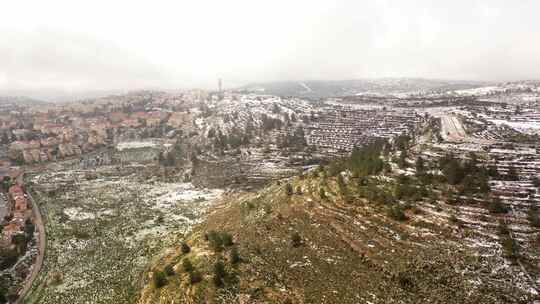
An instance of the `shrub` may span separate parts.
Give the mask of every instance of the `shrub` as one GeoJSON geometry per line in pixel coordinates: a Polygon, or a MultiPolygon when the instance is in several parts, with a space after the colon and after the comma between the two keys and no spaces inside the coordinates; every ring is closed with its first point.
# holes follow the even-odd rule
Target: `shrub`
{"type": "Polygon", "coordinates": [[[228,247],[234,245],[232,235],[226,232],[222,232],[224,233],[221,233],[222,242],[224,246],[228,247]]]}
{"type": "Polygon", "coordinates": [[[291,184],[289,183],[287,183],[285,187],[285,191],[287,195],[288,196],[292,196],[293,194],[293,188],[291,184]]]}
{"type": "Polygon", "coordinates": [[[222,261],[217,261],[214,265],[214,282],[215,286],[219,287],[223,286],[224,278],[225,278],[227,274],[225,268],[225,267],[222,261]]]}
{"type": "Polygon", "coordinates": [[[403,211],[403,208],[399,205],[393,205],[395,206],[391,206],[388,210],[388,216],[394,220],[403,221],[407,220],[407,217],[403,211]]]}
{"type": "Polygon", "coordinates": [[[195,284],[201,282],[202,280],[202,276],[200,272],[196,271],[193,271],[189,273],[189,277],[190,281],[191,284],[195,284]]]}
{"type": "Polygon", "coordinates": [[[51,283],[51,284],[56,285],[60,285],[62,283],[63,279],[63,275],[59,272],[54,272],[52,276],[51,283]]]}
{"type": "Polygon", "coordinates": [[[540,177],[536,177],[532,179],[532,182],[535,187],[540,188],[540,177]]]}
{"type": "Polygon", "coordinates": [[[528,218],[532,226],[535,227],[540,228],[540,214],[539,214],[537,209],[535,208],[531,208],[528,213],[528,218]]]}
{"type": "Polygon", "coordinates": [[[338,174],[337,178],[337,182],[339,187],[342,192],[346,189],[346,184],[342,174],[338,174]]]}
{"type": "Polygon", "coordinates": [[[501,239],[502,244],[503,252],[506,257],[511,258],[513,259],[518,257],[518,245],[511,237],[507,236],[501,239]]]}
{"type": "Polygon", "coordinates": [[[231,264],[236,264],[240,262],[241,262],[241,258],[236,247],[233,247],[230,252],[229,256],[231,264]]]}
{"type": "Polygon", "coordinates": [[[319,191],[320,198],[324,200],[327,198],[325,190],[321,187],[319,191]]]}
{"type": "Polygon", "coordinates": [[[506,177],[508,181],[509,180],[512,181],[517,181],[519,180],[519,176],[515,167],[512,166],[508,169],[506,177]]]}
{"type": "Polygon", "coordinates": [[[182,261],[182,267],[185,272],[192,272],[194,268],[191,262],[188,258],[184,258],[182,261]]]}
{"type": "Polygon", "coordinates": [[[206,237],[214,251],[219,252],[223,249],[223,241],[220,234],[219,233],[214,231],[210,231],[207,235],[206,237]]]}
{"type": "Polygon", "coordinates": [[[233,240],[232,235],[226,232],[219,232],[211,231],[204,237],[210,242],[210,246],[215,250],[213,251],[219,252],[223,249],[224,245],[226,247],[232,246],[234,244],[233,240]]]}
{"type": "Polygon", "coordinates": [[[16,249],[2,248],[0,248],[0,270],[3,270],[8,268],[14,265],[17,261],[19,256],[16,249]]]}
{"type": "Polygon", "coordinates": [[[499,220],[498,225],[498,231],[500,235],[507,235],[509,234],[509,230],[506,224],[503,220],[499,220]]]}
{"type": "Polygon", "coordinates": [[[419,176],[423,174],[425,170],[425,166],[424,159],[422,157],[418,157],[415,164],[416,171],[416,175],[419,176]]]}
{"type": "Polygon", "coordinates": [[[498,214],[500,213],[504,213],[508,212],[508,208],[501,202],[500,198],[496,197],[488,204],[488,210],[492,213],[498,214]]]}
{"type": "Polygon", "coordinates": [[[293,247],[298,247],[302,245],[302,239],[298,232],[294,232],[291,236],[291,243],[293,247]]]}
{"type": "Polygon", "coordinates": [[[171,276],[175,274],[175,272],[172,266],[172,265],[168,264],[170,265],[165,266],[164,271],[167,276],[171,276]]]}
{"type": "Polygon", "coordinates": [[[154,286],[159,289],[167,284],[167,281],[165,273],[161,271],[156,271],[158,272],[154,272],[153,279],[154,286]]]}
{"type": "Polygon", "coordinates": [[[191,250],[190,246],[186,243],[184,241],[181,245],[181,252],[184,254],[186,254],[190,252],[191,250]]]}

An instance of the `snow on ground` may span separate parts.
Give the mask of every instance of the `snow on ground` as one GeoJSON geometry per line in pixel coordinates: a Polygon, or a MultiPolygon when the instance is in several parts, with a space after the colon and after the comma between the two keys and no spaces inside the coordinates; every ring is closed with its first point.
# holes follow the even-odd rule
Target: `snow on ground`
{"type": "Polygon", "coordinates": [[[224,191],[220,189],[197,189],[190,183],[166,183],[153,187],[147,194],[147,198],[151,198],[151,200],[155,201],[155,208],[165,208],[173,206],[180,201],[207,201],[219,198],[224,191]]]}
{"type": "Polygon", "coordinates": [[[441,116],[441,122],[442,126],[441,131],[441,135],[445,141],[462,141],[466,139],[467,135],[465,130],[460,120],[455,116],[447,115],[441,116]]]}
{"type": "MultiPolygon", "coordinates": [[[[455,93],[462,96],[471,96],[486,95],[490,93],[498,92],[502,92],[506,89],[501,87],[495,86],[485,86],[487,87],[483,87],[468,89],[452,91],[455,93]]],[[[453,92],[448,92],[451,93],[453,92]]]]}
{"type": "Polygon", "coordinates": [[[121,151],[129,149],[148,148],[156,147],[156,143],[151,141],[132,141],[128,142],[122,142],[117,144],[117,147],[116,145],[117,150],[121,151]]]}
{"type": "Polygon", "coordinates": [[[73,207],[69,208],[65,208],[63,212],[68,216],[70,220],[78,221],[90,219],[95,219],[95,215],[93,213],[87,212],[82,211],[82,209],[78,207],[73,207]]]}
{"type": "Polygon", "coordinates": [[[524,133],[535,134],[540,134],[540,122],[538,121],[522,122],[516,122],[498,119],[490,119],[489,121],[497,125],[507,125],[507,126],[516,130],[524,133]]]}

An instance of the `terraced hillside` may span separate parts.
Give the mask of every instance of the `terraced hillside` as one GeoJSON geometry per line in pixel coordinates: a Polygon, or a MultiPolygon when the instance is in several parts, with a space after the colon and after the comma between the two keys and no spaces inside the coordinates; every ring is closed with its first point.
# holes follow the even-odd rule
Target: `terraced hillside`
{"type": "MultiPolygon", "coordinates": [[[[403,175],[397,175],[391,170],[381,171],[368,177],[330,166],[290,179],[275,183],[257,193],[237,193],[225,197],[204,223],[197,227],[184,244],[178,244],[152,266],[143,279],[146,284],[140,295],[139,304],[162,303],[531,303],[539,298],[536,283],[539,274],[523,267],[522,261],[531,257],[523,253],[513,238],[513,227],[506,226],[500,214],[490,211],[490,205],[454,200],[450,194],[452,186],[444,183],[433,183],[430,187],[414,176],[405,183],[403,175]],[[424,194],[419,196],[402,188],[404,184],[424,194]]],[[[538,240],[529,243],[529,252],[538,246],[538,240]]]]}

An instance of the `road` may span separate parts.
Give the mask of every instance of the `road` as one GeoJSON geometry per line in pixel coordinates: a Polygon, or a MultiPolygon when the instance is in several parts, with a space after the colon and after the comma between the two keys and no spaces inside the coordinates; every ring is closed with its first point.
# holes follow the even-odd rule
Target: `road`
{"type": "Polygon", "coordinates": [[[441,131],[443,139],[451,142],[464,141],[468,137],[466,132],[458,117],[451,115],[445,115],[441,117],[441,131]]]}
{"type": "Polygon", "coordinates": [[[45,252],[46,246],[45,230],[42,217],[40,212],[39,207],[35,202],[33,198],[30,193],[27,193],[32,205],[32,209],[34,216],[34,223],[38,233],[38,255],[36,261],[33,266],[30,276],[26,279],[25,284],[19,293],[19,298],[13,303],[17,304],[22,303],[26,295],[31,288],[33,283],[39,272],[42,266],[45,252]]]}

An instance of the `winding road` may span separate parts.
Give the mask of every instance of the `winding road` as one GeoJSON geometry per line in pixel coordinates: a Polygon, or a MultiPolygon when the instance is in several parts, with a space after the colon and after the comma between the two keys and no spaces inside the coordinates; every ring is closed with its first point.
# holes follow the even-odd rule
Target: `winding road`
{"type": "Polygon", "coordinates": [[[35,202],[33,198],[30,193],[27,193],[32,205],[32,209],[34,217],[34,223],[38,233],[38,255],[36,261],[32,267],[32,271],[29,277],[27,278],[23,287],[19,293],[19,298],[13,303],[17,304],[22,303],[29,290],[30,290],[35,279],[38,275],[43,263],[46,246],[45,230],[42,217],[40,212],[39,207],[35,202]]]}

